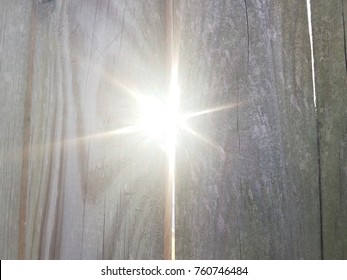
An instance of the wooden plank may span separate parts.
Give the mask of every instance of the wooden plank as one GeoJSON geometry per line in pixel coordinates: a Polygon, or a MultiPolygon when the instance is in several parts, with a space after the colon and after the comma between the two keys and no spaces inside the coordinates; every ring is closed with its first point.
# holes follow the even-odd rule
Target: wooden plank
{"type": "Polygon", "coordinates": [[[317,259],[321,258],[318,174],[318,157],[316,123],[312,88],[310,48],[306,5],[305,1],[205,1],[190,0],[177,3],[177,22],[180,44],[180,64],[181,102],[183,111],[197,111],[229,104],[231,109],[203,115],[188,120],[188,125],[201,136],[182,130],[177,149],[176,259],[317,259]]]}
{"type": "MultiPolygon", "coordinates": [[[[31,259],[163,259],[163,217],[165,176],[163,168],[164,154],[153,138],[146,134],[115,135],[110,132],[131,124],[136,117],[137,100],[130,93],[136,91],[142,94],[160,97],[164,93],[165,79],[165,4],[160,1],[103,1],[91,0],[69,1],[35,1],[35,8],[32,17],[36,20],[32,75],[32,98],[27,104],[30,121],[25,124],[24,131],[28,131],[24,137],[28,144],[27,171],[22,173],[22,190],[28,190],[22,195],[21,244],[21,257],[31,259]]],[[[13,198],[16,202],[11,213],[3,216],[18,224],[19,191],[9,191],[21,184],[12,178],[21,176],[20,164],[15,170],[8,167],[7,192],[1,199],[13,198]]],[[[8,237],[1,237],[1,247],[7,250],[3,257],[15,257],[12,252],[17,250],[18,240],[14,242],[8,233],[15,226],[11,224],[0,230],[8,237]],[[12,248],[6,249],[5,244],[10,238],[12,248]]],[[[10,146],[20,147],[24,111],[20,111],[11,125],[17,125],[18,141],[10,146]]],[[[18,10],[17,20],[25,8],[19,0],[7,8],[18,10]]],[[[25,40],[29,39],[28,30],[24,28],[25,40]]],[[[30,26],[24,16],[22,25],[30,26]]],[[[25,77],[25,73],[17,73],[20,78],[25,77]]],[[[23,50],[22,44],[18,43],[18,49],[23,50]]],[[[15,64],[16,59],[5,62],[15,64]]],[[[27,52],[20,57],[29,57],[27,52]]],[[[10,46],[16,53],[17,47],[10,46]]],[[[4,125],[2,132],[9,129],[4,125]]],[[[12,164],[19,165],[20,159],[12,164]]],[[[19,64],[12,71],[18,70],[19,64]]],[[[1,220],[2,225],[7,221],[1,220]]]]}
{"type": "Polygon", "coordinates": [[[347,0],[335,0],[333,1],[312,1],[313,32],[316,81],[316,87],[319,128],[320,158],[320,180],[322,196],[322,235],[323,255],[324,259],[347,259],[347,108],[347,55],[346,50],[347,0]]]}
{"type": "Polygon", "coordinates": [[[30,95],[30,72],[32,65],[30,56],[31,26],[31,21],[32,5],[30,1],[25,1],[25,3],[18,3],[22,1],[0,1],[0,102],[0,259],[17,259],[19,252],[19,235],[20,229],[19,222],[20,212],[22,160],[25,156],[23,153],[23,123],[28,121],[25,117],[25,110],[26,96],[30,95]]]}

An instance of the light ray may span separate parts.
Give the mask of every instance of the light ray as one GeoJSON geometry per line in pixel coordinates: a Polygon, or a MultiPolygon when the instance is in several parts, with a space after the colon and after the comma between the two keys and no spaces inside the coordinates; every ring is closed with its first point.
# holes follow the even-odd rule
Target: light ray
{"type": "Polygon", "coordinates": [[[119,135],[130,134],[144,131],[145,129],[145,128],[138,125],[131,125],[133,126],[129,126],[122,128],[110,131],[111,132],[109,132],[104,133],[100,134],[95,135],[99,137],[104,136],[110,136],[119,135]]]}
{"type": "MultiPolygon", "coordinates": [[[[104,68],[100,69],[99,68],[97,69],[100,74],[101,78],[113,88],[119,88],[128,95],[140,101],[141,98],[145,96],[142,91],[139,90],[135,88],[130,87],[129,85],[131,85],[131,81],[126,79],[123,76],[123,81],[119,81],[121,80],[115,78],[115,76],[113,72],[106,71],[104,68]]],[[[86,58],[82,56],[77,53],[73,53],[82,68],[88,68],[89,60],[85,59],[86,58]]],[[[97,62],[98,58],[98,56],[93,62],[93,63],[97,62]]]]}
{"type": "Polygon", "coordinates": [[[223,148],[222,147],[215,143],[210,139],[197,132],[187,125],[183,125],[185,126],[182,126],[182,129],[187,132],[191,134],[199,139],[215,148],[219,151],[223,148]]]}
{"type": "Polygon", "coordinates": [[[219,106],[214,108],[208,109],[206,109],[199,111],[188,113],[184,113],[183,116],[184,119],[188,119],[204,115],[217,112],[231,109],[240,105],[239,103],[230,103],[228,104],[219,106]]]}
{"type": "Polygon", "coordinates": [[[107,132],[99,133],[94,134],[80,137],[72,139],[71,141],[76,141],[76,142],[81,140],[92,139],[103,138],[113,136],[121,135],[125,135],[143,132],[147,129],[146,128],[142,126],[138,125],[133,125],[129,126],[113,130],[107,132]]]}

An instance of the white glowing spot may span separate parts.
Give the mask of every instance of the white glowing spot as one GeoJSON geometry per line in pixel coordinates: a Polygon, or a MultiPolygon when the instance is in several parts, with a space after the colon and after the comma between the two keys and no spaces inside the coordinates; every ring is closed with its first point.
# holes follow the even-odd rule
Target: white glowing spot
{"type": "Polygon", "coordinates": [[[142,98],[138,99],[139,106],[138,119],[136,125],[142,131],[155,138],[166,152],[170,153],[173,148],[176,144],[177,132],[183,120],[181,115],[179,111],[179,107],[178,102],[174,102],[170,101],[166,103],[152,97],[143,96],[142,98]]]}
{"type": "Polygon", "coordinates": [[[145,132],[151,134],[151,135],[161,137],[163,133],[164,135],[166,124],[170,118],[165,112],[164,104],[153,98],[147,97],[141,99],[139,106],[140,106],[138,123],[140,127],[142,127],[145,132]]]}

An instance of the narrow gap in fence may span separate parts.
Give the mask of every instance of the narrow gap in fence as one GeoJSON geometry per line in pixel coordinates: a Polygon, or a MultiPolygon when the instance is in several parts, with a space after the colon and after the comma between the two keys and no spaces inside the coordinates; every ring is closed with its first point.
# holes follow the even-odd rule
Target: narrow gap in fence
{"type": "Polygon", "coordinates": [[[307,9],[308,23],[310,43],[311,55],[311,66],[312,78],[313,92],[313,96],[315,111],[316,122],[317,140],[317,146],[318,168],[318,179],[319,197],[320,219],[320,239],[321,255],[321,259],[325,258],[324,257],[324,247],[323,224],[323,218],[322,195],[321,172],[321,164],[320,151],[321,153],[320,144],[320,135],[319,118],[319,113],[317,107],[316,85],[315,72],[314,48],[313,39],[312,19],[311,0],[306,0],[307,5],[307,9]]]}
{"type": "MultiPolygon", "coordinates": [[[[175,141],[172,143],[173,139],[170,139],[170,145],[167,155],[167,180],[165,188],[165,199],[164,230],[164,259],[175,260],[175,156],[176,152],[175,141]]],[[[174,12],[174,0],[166,0],[166,68],[168,96],[169,102],[173,102],[174,100],[173,83],[177,82],[173,78],[175,69],[174,68],[175,63],[174,46],[174,24],[173,20],[174,12]]],[[[170,135],[168,136],[176,138],[176,135],[170,135]]]]}
{"type": "Polygon", "coordinates": [[[313,40],[312,23],[311,4],[311,0],[306,0],[307,4],[307,12],[308,20],[309,36],[310,40],[311,58],[312,75],[313,91],[313,98],[314,102],[315,110],[317,110],[316,92],[315,83],[315,70],[314,66],[315,60],[314,62],[313,44],[313,40]]]}
{"type": "MultiPolygon", "coordinates": [[[[171,152],[171,160],[173,165],[172,168],[172,178],[171,199],[171,255],[171,259],[175,261],[175,203],[176,181],[176,147],[177,129],[174,136],[175,137],[173,150],[171,152]]],[[[171,64],[171,76],[170,80],[171,84],[170,99],[177,99],[177,97],[172,96],[177,94],[177,92],[173,92],[176,88],[177,84],[177,80],[173,78],[173,75],[177,76],[177,71],[176,66],[178,57],[176,57],[176,48],[173,46],[176,46],[175,40],[174,33],[174,9],[175,5],[174,4],[174,0],[171,0],[171,22],[172,42],[171,49],[172,55],[171,64]]]]}
{"type": "Polygon", "coordinates": [[[343,31],[344,47],[344,51],[345,65],[346,75],[347,73],[347,49],[346,32],[345,15],[344,4],[343,0],[342,1],[342,15],[343,31]]]}

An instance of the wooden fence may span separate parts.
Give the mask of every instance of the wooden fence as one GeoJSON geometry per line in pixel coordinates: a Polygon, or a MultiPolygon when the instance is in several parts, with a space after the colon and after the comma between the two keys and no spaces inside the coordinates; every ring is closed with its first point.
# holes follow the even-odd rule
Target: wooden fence
{"type": "Polygon", "coordinates": [[[205,112],[186,121],[192,131],[180,130],[176,146],[175,255],[177,259],[347,259],[347,22],[347,0],[311,0],[312,38],[306,0],[216,0],[104,0],[0,0],[0,259],[164,259],[164,226],[166,170],[166,156],[158,144],[144,132],[126,134],[118,128],[129,126],[136,117],[134,92],[165,99],[168,81],[168,36],[172,36],[178,56],[178,76],[182,112],[205,112]],[[173,25],[174,34],[168,34],[168,19],[173,25]],[[311,58],[311,45],[313,45],[314,69],[311,58]],[[172,14],[168,15],[168,5],[172,5],[172,14]]]}

